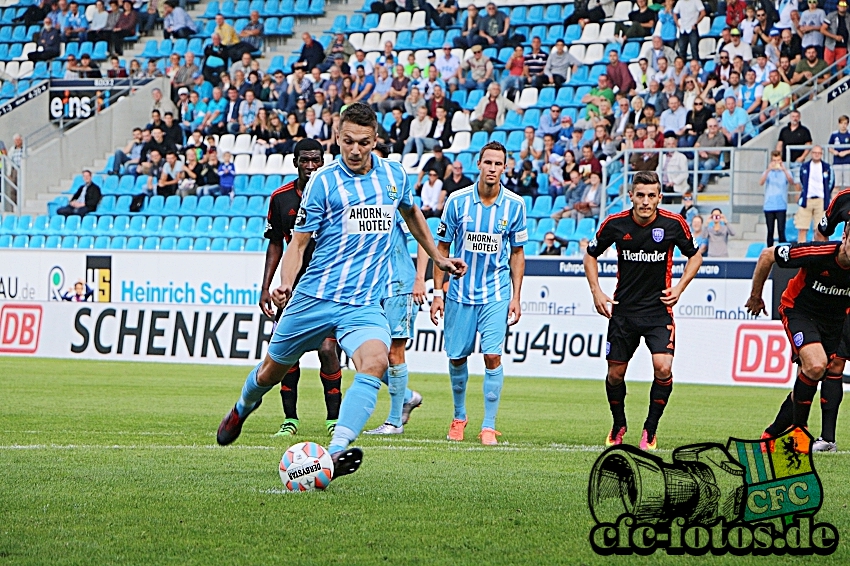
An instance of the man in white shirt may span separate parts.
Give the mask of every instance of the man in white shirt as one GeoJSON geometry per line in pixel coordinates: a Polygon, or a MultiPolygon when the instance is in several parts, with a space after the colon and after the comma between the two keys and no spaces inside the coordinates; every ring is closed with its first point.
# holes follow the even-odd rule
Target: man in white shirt
{"type": "Polygon", "coordinates": [[[780,30],[793,28],[792,19],[792,12],[798,12],[798,0],[774,0],[774,6],[779,16],[779,21],[775,23],[773,27],[780,30]]]}
{"type": "Polygon", "coordinates": [[[799,207],[794,217],[794,224],[798,231],[798,242],[806,242],[808,233],[813,223],[817,224],[823,216],[825,205],[828,201],[834,185],[834,180],[829,165],[822,161],[823,155],[823,148],[817,145],[812,147],[810,154],[811,160],[803,164],[800,170],[800,193],[799,207]]]}
{"type": "Polygon", "coordinates": [[[413,151],[415,146],[417,154],[417,159],[413,167],[418,165],[424,151],[424,139],[428,137],[432,126],[432,120],[428,114],[428,109],[425,105],[418,108],[416,118],[410,123],[409,137],[403,149],[403,154],[407,154],[413,151]]]}
{"type": "Polygon", "coordinates": [[[443,181],[439,179],[438,172],[432,169],[428,174],[427,181],[422,184],[421,195],[422,202],[420,207],[423,213],[426,218],[435,217],[441,217],[442,215],[446,195],[443,189],[443,181]]]}
{"type": "Polygon", "coordinates": [[[667,81],[667,80],[673,76],[673,70],[669,66],[667,59],[662,57],[658,59],[657,63],[658,67],[658,70],[651,74],[650,80],[653,80],[659,83],[659,85],[664,85],[667,81]]]}
{"type": "Polygon", "coordinates": [[[458,57],[452,54],[451,45],[447,43],[443,45],[442,51],[436,59],[435,65],[440,77],[446,84],[457,83],[457,71],[460,67],[461,63],[458,57]]]}
{"type": "Polygon", "coordinates": [[[699,41],[699,35],[697,27],[706,14],[704,6],[701,0],[678,0],[673,10],[673,17],[679,31],[678,46],[678,51],[680,56],[687,61],[688,59],[687,55],[688,45],[690,45],[692,59],[699,59],[698,45],[699,41]]]}
{"type": "Polygon", "coordinates": [[[756,83],[763,86],[769,83],[769,75],[771,71],[776,70],[776,66],[769,60],[764,49],[761,49],[750,67],[756,74],[755,81],[756,83]]]}
{"type": "Polygon", "coordinates": [[[668,98],[668,109],[661,113],[660,120],[660,129],[665,135],[671,131],[680,137],[685,133],[687,122],[687,110],[681,104],[677,96],[673,95],[668,98]]]}
{"type": "Polygon", "coordinates": [[[316,113],[313,107],[308,107],[306,111],[306,120],[304,124],[304,128],[308,138],[315,139],[322,139],[322,133],[324,122],[316,117],[316,113]]]}
{"type": "Polygon", "coordinates": [[[722,49],[728,53],[731,61],[737,56],[741,56],[745,63],[749,63],[753,57],[752,46],[741,41],[741,32],[736,28],[731,31],[731,44],[725,45],[722,49]]]}
{"type": "Polygon", "coordinates": [[[689,171],[687,157],[680,152],[676,151],[678,144],[678,139],[676,135],[668,133],[665,137],[664,142],[664,148],[668,150],[660,155],[657,173],[661,181],[663,193],[673,193],[684,194],[688,187],[689,171]]]}

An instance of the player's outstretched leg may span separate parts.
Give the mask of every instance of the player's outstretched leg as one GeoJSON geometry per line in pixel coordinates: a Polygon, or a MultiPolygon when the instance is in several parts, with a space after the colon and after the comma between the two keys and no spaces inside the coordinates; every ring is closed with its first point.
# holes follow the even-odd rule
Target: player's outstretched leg
{"type": "Polygon", "coordinates": [[[606,376],[606,394],[613,420],[612,428],[607,437],[605,443],[606,446],[620,445],[627,430],[627,424],[625,410],[625,400],[627,392],[626,385],[624,380],[627,364],[623,363],[608,362],[608,373],[606,376]]]}
{"type": "Polygon", "coordinates": [[[650,401],[647,419],[644,424],[640,446],[641,450],[655,450],[657,446],[656,431],[661,417],[668,403],[673,386],[672,367],[672,356],[665,354],[653,354],[654,379],[650,392],[650,401]]]}
{"type": "Polygon", "coordinates": [[[484,354],[485,366],[485,374],[483,384],[484,408],[484,419],[482,423],[482,427],[479,437],[483,445],[496,445],[497,441],[496,436],[502,435],[495,429],[495,421],[499,406],[501,392],[504,381],[504,377],[503,368],[500,360],[501,356],[492,354],[484,354]]]}
{"type": "Polygon", "coordinates": [[[464,429],[467,423],[467,416],[465,404],[467,383],[469,377],[467,359],[462,357],[462,359],[449,361],[449,370],[453,396],[454,415],[447,438],[454,441],[462,441],[464,437],[464,429]]]}
{"type": "Polygon", "coordinates": [[[825,378],[821,383],[821,390],[820,397],[822,417],[822,424],[821,435],[812,446],[812,452],[837,452],[836,438],[835,434],[839,407],[843,398],[843,370],[835,372],[832,363],[825,378]]]}
{"type": "Polygon", "coordinates": [[[277,384],[287,372],[290,366],[278,364],[267,355],[265,359],[252,370],[247,377],[240,398],[234,407],[222,420],[217,431],[217,442],[221,445],[227,445],[233,442],[239,437],[244,423],[248,416],[260,406],[263,396],[277,384]],[[258,379],[262,373],[261,381],[270,385],[260,385],[258,379]]]}
{"type": "Polygon", "coordinates": [[[794,414],[793,425],[802,428],[808,428],[808,420],[812,402],[817,391],[818,382],[825,377],[828,365],[828,360],[822,344],[818,342],[814,342],[802,346],[798,353],[801,369],[794,384],[792,397],[794,414]]]}
{"type": "Polygon", "coordinates": [[[413,410],[421,406],[423,401],[422,395],[416,391],[411,390],[407,388],[404,395],[402,410],[402,425],[406,425],[413,410]]]}
{"type": "Polygon", "coordinates": [[[297,399],[298,393],[297,389],[300,378],[300,364],[296,363],[286,374],[280,384],[280,392],[285,418],[284,422],[273,436],[293,436],[297,434],[297,430],[300,423],[297,414],[297,399]]]}
{"type": "Polygon", "coordinates": [[[762,438],[775,438],[779,436],[793,425],[794,411],[794,406],[792,398],[792,393],[789,393],[783,402],[776,417],[772,423],[767,427],[762,435],[762,438]]]}
{"type": "Polygon", "coordinates": [[[322,344],[318,352],[320,363],[320,377],[323,387],[327,414],[326,425],[329,436],[332,436],[339,416],[340,405],[342,400],[341,385],[341,370],[339,358],[339,348],[336,339],[328,338],[322,344]]]}

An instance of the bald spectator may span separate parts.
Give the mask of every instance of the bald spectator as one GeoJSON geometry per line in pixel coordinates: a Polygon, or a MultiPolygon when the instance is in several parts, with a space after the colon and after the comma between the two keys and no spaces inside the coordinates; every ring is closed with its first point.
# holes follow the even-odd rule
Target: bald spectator
{"type": "Polygon", "coordinates": [[[447,177],[444,181],[443,188],[446,192],[448,196],[454,192],[472,185],[473,181],[468,177],[463,174],[463,164],[457,160],[452,163],[452,174],[447,177]]]}
{"type": "Polygon", "coordinates": [[[499,126],[504,123],[507,111],[510,110],[522,115],[525,111],[513,102],[501,95],[501,89],[498,83],[493,83],[489,84],[487,96],[483,97],[477,104],[472,114],[473,119],[471,120],[470,125],[473,132],[482,131],[486,131],[490,134],[499,126]]]}
{"type": "Polygon", "coordinates": [[[310,33],[304,32],[302,35],[303,44],[299,58],[293,66],[293,68],[302,68],[306,72],[310,71],[313,67],[317,67],[324,61],[324,48],[319,42],[315,41],[310,33]]]}
{"type": "Polygon", "coordinates": [[[61,39],[61,35],[59,30],[53,26],[53,21],[49,18],[44,18],[43,27],[39,32],[36,42],[36,50],[28,54],[29,61],[47,61],[59,56],[60,52],[61,39]]]}

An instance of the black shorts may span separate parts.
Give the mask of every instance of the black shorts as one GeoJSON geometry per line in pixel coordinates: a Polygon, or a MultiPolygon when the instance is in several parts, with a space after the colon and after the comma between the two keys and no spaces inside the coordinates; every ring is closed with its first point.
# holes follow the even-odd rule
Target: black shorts
{"type": "Polygon", "coordinates": [[[844,323],[841,340],[836,352],[836,357],[846,360],[850,360],[850,316],[847,316],[844,323]]]}
{"type": "Polygon", "coordinates": [[[608,361],[626,363],[630,361],[640,342],[642,336],[651,354],[674,354],[675,340],[675,325],[671,315],[666,315],[648,317],[615,315],[609,320],[606,350],[606,357],[608,361]]]}
{"type": "Polygon", "coordinates": [[[781,319],[792,348],[792,361],[797,362],[799,349],[806,345],[820,342],[829,360],[833,358],[837,352],[844,336],[844,329],[848,328],[844,319],[834,320],[820,320],[794,308],[780,307],[781,319]]]}

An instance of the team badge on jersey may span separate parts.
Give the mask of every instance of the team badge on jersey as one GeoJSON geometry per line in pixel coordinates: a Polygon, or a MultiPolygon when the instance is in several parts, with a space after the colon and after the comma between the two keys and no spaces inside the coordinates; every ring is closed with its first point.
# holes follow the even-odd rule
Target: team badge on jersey
{"type": "Polygon", "coordinates": [[[798,332],[793,335],[793,341],[795,345],[795,346],[799,348],[803,343],[804,339],[804,336],[802,332],[798,332]]]}
{"type": "Polygon", "coordinates": [[[399,196],[398,191],[396,185],[391,184],[386,187],[389,198],[393,200],[397,200],[399,196]]]}
{"type": "Polygon", "coordinates": [[[502,219],[498,221],[498,230],[503,232],[507,230],[507,224],[508,224],[507,220],[503,219],[502,219]]]}
{"type": "Polygon", "coordinates": [[[446,224],[442,222],[441,222],[438,227],[436,232],[437,236],[443,236],[446,234],[447,228],[446,224]]]}
{"type": "Polygon", "coordinates": [[[791,246],[785,245],[777,247],[777,253],[780,258],[785,261],[789,261],[790,247],[791,246]]]}
{"type": "Polygon", "coordinates": [[[657,243],[660,243],[664,238],[664,229],[662,228],[653,228],[652,231],[652,236],[653,240],[657,243]]]}
{"type": "Polygon", "coordinates": [[[295,225],[298,226],[304,226],[306,222],[306,213],[305,208],[301,207],[298,212],[297,217],[296,215],[295,225]]]}

